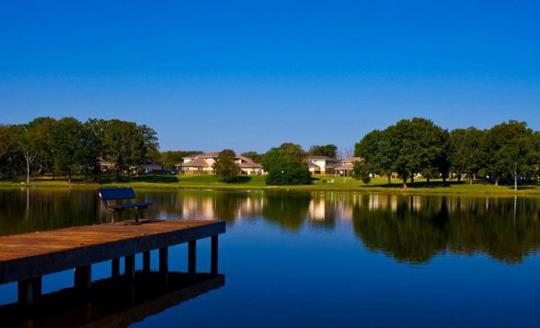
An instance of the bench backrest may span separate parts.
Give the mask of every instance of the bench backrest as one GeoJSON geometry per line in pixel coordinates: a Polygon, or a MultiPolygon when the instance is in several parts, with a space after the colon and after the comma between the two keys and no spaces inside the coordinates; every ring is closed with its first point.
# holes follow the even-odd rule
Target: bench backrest
{"type": "Polygon", "coordinates": [[[133,189],[131,188],[104,188],[99,190],[99,195],[104,201],[119,200],[126,200],[135,199],[135,193],[133,189]]]}

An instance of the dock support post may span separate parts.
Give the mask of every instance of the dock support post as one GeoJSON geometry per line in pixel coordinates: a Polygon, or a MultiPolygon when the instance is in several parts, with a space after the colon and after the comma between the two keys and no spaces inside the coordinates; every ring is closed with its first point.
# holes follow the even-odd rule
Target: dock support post
{"type": "Polygon", "coordinates": [[[88,265],[84,266],[75,268],[74,281],[75,288],[82,291],[88,291],[91,287],[91,265],[88,265]]]}
{"type": "Polygon", "coordinates": [[[111,274],[113,278],[116,278],[120,276],[120,258],[113,258],[112,261],[111,274]]]}
{"type": "Polygon", "coordinates": [[[168,272],[168,248],[166,247],[159,249],[159,272],[163,274],[167,274],[168,272]]]}
{"type": "Polygon", "coordinates": [[[148,273],[151,271],[151,262],[150,257],[151,259],[151,255],[150,251],[147,251],[143,252],[143,272],[148,273]]]}
{"type": "Polygon", "coordinates": [[[218,235],[215,235],[211,237],[211,274],[215,274],[214,275],[218,273],[218,235]]]}
{"type": "Polygon", "coordinates": [[[125,274],[126,278],[130,281],[133,281],[135,278],[135,255],[127,255],[129,256],[125,256],[125,274]]]}
{"type": "Polygon", "coordinates": [[[188,242],[188,273],[192,274],[196,273],[196,240],[195,240],[188,242]]]}
{"type": "Polygon", "coordinates": [[[42,284],[41,276],[33,278],[22,280],[18,282],[18,303],[21,305],[32,305],[36,304],[41,296],[42,284]]]}
{"type": "Polygon", "coordinates": [[[168,283],[168,273],[169,269],[168,262],[168,249],[169,248],[165,247],[159,249],[159,271],[163,278],[163,282],[166,286],[168,283]]]}

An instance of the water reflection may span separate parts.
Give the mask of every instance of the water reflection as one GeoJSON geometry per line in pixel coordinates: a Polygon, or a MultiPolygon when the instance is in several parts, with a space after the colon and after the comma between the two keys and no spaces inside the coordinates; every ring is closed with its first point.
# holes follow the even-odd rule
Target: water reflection
{"type": "Polygon", "coordinates": [[[189,274],[177,272],[169,272],[166,285],[161,274],[157,272],[146,273],[138,272],[134,284],[130,284],[117,278],[111,278],[93,282],[91,294],[82,296],[75,288],[69,288],[43,296],[42,303],[33,309],[22,308],[15,304],[0,306],[0,316],[3,325],[12,327],[127,327],[134,323],[203,294],[224,286],[225,282],[225,275],[195,274],[189,274]]]}
{"type": "MultiPolygon", "coordinates": [[[[375,251],[381,251],[399,261],[411,263],[426,263],[435,256],[449,252],[453,254],[464,254],[485,253],[495,259],[508,263],[521,262],[526,255],[540,248],[540,226],[538,222],[540,203],[539,199],[447,196],[422,196],[387,194],[368,194],[344,192],[183,191],[146,192],[142,190],[137,195],[143,200],[154,204],[147,213],[147,217],[176,218],[222,219],[231,224],[244,220],[264,220],[273,225],[294,233],[306,227],[327,230],[335,229],[339,224],[352,225],[352,231],[366,248],[375,251]]],[[[103,207],[92,190],[21,190],[0,190],[0,234],[9,234],[110,221],[110,215],[103,207]]]]}

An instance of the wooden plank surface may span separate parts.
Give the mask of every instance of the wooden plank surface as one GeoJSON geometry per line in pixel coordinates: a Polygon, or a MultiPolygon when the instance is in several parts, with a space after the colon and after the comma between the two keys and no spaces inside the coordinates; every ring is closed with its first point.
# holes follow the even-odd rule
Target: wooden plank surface
{"type": "Polygon", "coordinates": [[[74,227],[56,230],[5,236],[0,237],[0,283],[24,279],[85,265],[92,264],[97,262],[173,245],[212,236],[225,232],[225,225],[223,221],[205,220],[167,220],[140,224],[131,224],[121,223],[74,227]]]}

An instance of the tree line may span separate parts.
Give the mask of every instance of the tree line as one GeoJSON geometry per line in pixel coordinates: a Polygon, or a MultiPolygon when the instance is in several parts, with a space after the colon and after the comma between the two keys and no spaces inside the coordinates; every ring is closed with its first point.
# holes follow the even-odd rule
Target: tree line
{"type": "Polygon", "coordinates": [[[513,184],[516,190],[520,183],[538,180],[540,171],[540,133],[529,128],[525,122],[512,121],[504,122],[484,130],[472,127],[464,129],[446,130],[427,119],[414,118],[401,120],[383,130],[374,130],[363,137],[355,146],[355,155],[364,159],[354,166],[360,176],[369,173],[387,177],[390,184],[393,174],[397,173],[406,188],[408,182],[414,182],[415,177],[422,176],[429,181],[434,178],[441,178],[445,181],[452,176],[460,181],[466,177],[471,184],[480,177],[494,184],[513,184]]]}
{"type": "Polygon", "coordinates": [[[56,120],[49,117],[41,117],[24,124],[0,126],[0,178],[9,179],[22,175],[26,175],[26,182],[29,183],[32,176],[39,175],[65,176],[71,183],[72,175],[81,174],[96,180],[101,172],[99,161],[113,162],[117,180],[133,166],[140,164],[146,159],[159,157],[159,145],[156,132],[148,126],[119,120],[90,119],[85,122],[81,122],[74,118],[69,117],[56,120]]]}

